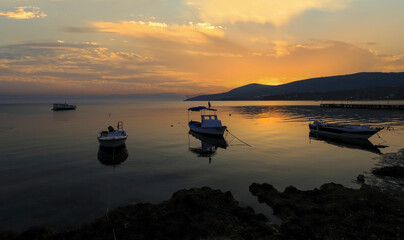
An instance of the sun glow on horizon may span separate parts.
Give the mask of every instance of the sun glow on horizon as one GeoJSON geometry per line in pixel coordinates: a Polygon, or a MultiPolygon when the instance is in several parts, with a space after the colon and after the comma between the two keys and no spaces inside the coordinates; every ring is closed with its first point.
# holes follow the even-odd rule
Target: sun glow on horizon
{"type": "Polygon", "coordinates": [[[394,7],[380,1],[370,0],[375,7],[370,6],[366,15],[361,16],[362,1],[353,0],[329,1],[312,0],[304,2],[296,0],[239,0],[235,2],[227,0],[189,0],[177,2],[166,2],[161,6],[147,6],[142,2],[126,2],[122,5],[110,2],[97,2],[90,8],[99,10],[89,12],[90,6],[85,4],[78,10],[76,5],[66,1],[51,2],[43,0],[36,1],[37,7],[15,7],[13,12],[8,9],[17,3],[11,0],[0,3],[0,18],[11,24],[0,24],[0,32],[8,32],[0,40],[0,94],[45,94],[50,91],[66,94],[97,94],[101,93],[118,94],[173,92],[188,95],[204,92],[217,93],[254,82],[273,86],[310,78],[372,71],[393,72],[404,71],[404,48],[401,43],[404,39],[401,29],[404,28],[404,18],[399,10],[404,4],[395,3],[394,7]],[[381,18],[378,9],[389,10],[391,18],[381,18]],[[66,11],[74,15],[66,16],[66,11]],[[60,8],[53,8],[56,3],[60,8]]]}

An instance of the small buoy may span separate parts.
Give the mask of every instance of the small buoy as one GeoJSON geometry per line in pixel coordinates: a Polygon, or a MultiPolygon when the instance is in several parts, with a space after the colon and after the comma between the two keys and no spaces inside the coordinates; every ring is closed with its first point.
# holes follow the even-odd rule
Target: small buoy
{"type": "Polygon", "coordinates": [[[365,180],[365,176],[363,174],[359,174],[357,177],[357,180],[361,182],[364,182],[365,180]]]}

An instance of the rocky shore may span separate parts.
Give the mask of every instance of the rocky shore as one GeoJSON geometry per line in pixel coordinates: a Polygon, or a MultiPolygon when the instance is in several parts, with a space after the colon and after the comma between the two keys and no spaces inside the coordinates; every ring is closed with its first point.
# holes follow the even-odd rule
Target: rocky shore
{"type": "Polygon", "coordinates": [[[0,239],[11,240],[51,240],[58,239],[67,240],[90,239],[189,239],[339,239],[404,239],[404,198],[402,192],[394,194],[366,185],[356,190],[333,183],[324,184],[318,189],[301,191],[291,186],[280,192],[270,185],[253,183],[250,187],[250,192],[257,197],[259,202],[265,203],[274,210],[274,214],[280,217],[284,221],[279,225],[272,224],[263,214],[256,214],[251,207],[241,207],[230,192],[224,192],[206,187],[178,191],[172,195],[171,199],[156,205],[144,203],[132,204],[111,211],[104,216],[70,231],[61,232],[45,227],[35,227],[20,234],[13,232],[0,232],[0,239]]]}
{"type": "Polygon", "coordinates": [[[164,239],[276,239],[276,229],[267,219],[264,215],[256,214],[251,207],[240,207],[230,192],[223,192],[206,187],[196,189],[182,190],[175,192],[169,200],[157,205],[140,203],[128,205],[112,211],[105,216],[85,224],[74,230],[60,233],[48,228],[33,228],[21,234],[10,232],[0,233],[0,239],[36,240],[67,239],[71,240],[82,239],[131,239],[135,240],[164,239]]]}
{"type": "Polygon", "coordinates": [[[372,172],[374,175],[381,176],[399,178],[404,178],[404,167],[400,166],[386,166],[388,167],[384,167],[372,170],[372,172]]]}
{"type": "Polygon", "coordinates": [[[346,188],[341,185],[333,183],[324,184],[318,189],[306,191],[301,191],[292,186],[285,189],[283,193],[279,192],[272,186],[268,184],[257,184],[255,183],[250,186],[250,192],[255,196],[257,196],[259,201],[267,204],[273,208],[274,214],[280,217],[284,221],[280,226],[279,234],[284,239],[404,239],[404,199],[391,194],[364,184],[359,190],[346,188]]]}
{"type": "Polygon", "coordinates": [[[281,225],[272,224],[263,214],[256,214],[251,207],[242,207],[234,198],[230,192],[224,192],[206,187],[176,191],[170,199],[157,205],[145,203],[132,204],[118,208],[91,222],[86,223],[75,229],[68,231],[59,232],[48,227],[36,227],[20,233],[10,231],[0,232],[0,240],[73,240],[90,239],[111,240],[188,239],[249,239],[288,240],[309,239],[318,240],[327,239],[331,240],[352,239],[356,240],[389,239],[399,240],[404,239],[404,193],[403,189],[404,165],[404,148],[396,153],[391,153],[383,155],[380,160],[379,167],[372,170],[372,175],[367,176],[360,174],[357,179],[361,189],[351,189],[335,183],[324,184],[318,189],[302,191],[292,186],[286,187],[282,193],[269,184],[265,183],[261,184],[254,183],[249,187],[250,193],[257,197],[257,201],[267,204],[282,221],[281,225]]]}

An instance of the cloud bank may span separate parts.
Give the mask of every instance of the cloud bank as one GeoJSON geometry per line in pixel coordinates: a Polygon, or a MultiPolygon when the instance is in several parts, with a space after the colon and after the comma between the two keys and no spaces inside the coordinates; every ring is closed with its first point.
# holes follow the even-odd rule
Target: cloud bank
{"type": "Polygon", "coordinates": [[[15,11],[10,11],[4,12],[6,11],[0,11],[0,16],[6,16],[7,18],[14,19],[28,19],[39,18],[43,18],[47,16],[48,15],[42,12],[41,12],[39,7],[29,6],[20,6],[22,7],[17,7],[16,6],[15,11]]]}
{"type": "Polygon", "coordinates": [[[125,21],[122,21],[118,23],[110,22],[93,22],[92,26],[102,32],[115,33],[117,34],[128,35],[135,37],[165,39],[163,40],[187,43],[202,43],[207,41],[207,37],[215,37],[220,38],[224,36],[224,33],[221,26],[214,26],[207,22],[195,24],[191,22],[181,25],[175,24],[171,25],[161,22],[125,21]]]}
{"type": "MultiPolygon", "coordinates": [[[[177,47],[167,48],[158,47],[165,41],[153,42],[147,55],[141,55],[128,51],[113,51],[102,45],[91,43],[73,44],[61,40],[51,43],[29,43],[0,47],[0,96],[37,95],[88,95],[175,92],[181,94],[192,94],[224,91],[234,87],[254,82],[266,84],[278,84],[306,78],[364,71],[404,71],[404,56],[382,55],[369,49],[338,41],[314,41],[305,44],[281,41],[268,42],[267,48],[262,51],[248,51],[248,49],[230,48],[225,52],[213,51],[209,48],[203,48],[199,42],[194,43],[199,51],[193,51],[181,47],[184,43],[178,42],[177,47]]],[[[222,44],[216,42],[210,42],[202,46],[211,45],[222,44]]]]}
{"type": "Polygon", "coordinates": [[[227,23],[246,22],[267,23],[271,23],[277,26],[280,26],[286,23],[294,17],[306,11],[314,9],[333,10],[343,8],[349,0],[186,0],[187,4],[195,7],[198,9],[200,18],[213,23],[227,23]]]}
{"type": "Polygon", "coordinates": [[[194,87],[204,88],[210,86],[195,85],[192,81],[193,74],[188,72],[182,72],[174,67],[168,67],[162,61],[139,55],[131,52],[113,51],[105,47],[90,43],[71,44],[60,41],[53,43],[27,43],[0,47],[0,96],[34,95],[88,95],[148,93],[171,92],[190,93],[194,87]]]}

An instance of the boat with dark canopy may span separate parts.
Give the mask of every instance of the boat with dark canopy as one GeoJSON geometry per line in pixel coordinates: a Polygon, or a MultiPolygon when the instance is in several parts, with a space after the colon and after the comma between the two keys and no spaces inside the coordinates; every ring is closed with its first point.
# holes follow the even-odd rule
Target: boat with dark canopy
{"type": "Polygon", "coordinates": [[[199,106],[197,107],[193,107],[188,109],[188,117],[189,123],[188,123],[190,130],[191,130],[198,133],[219,136],[223,136],[224,132],[226,131],[227,127],[222,125],[221,121],[218,118],[216,114],[217,109],[208,108],[203,106],[199,106]],[[190,112],[200,112],[201,122],[197,121],[189,120],[190,118],[190,112]]]}

